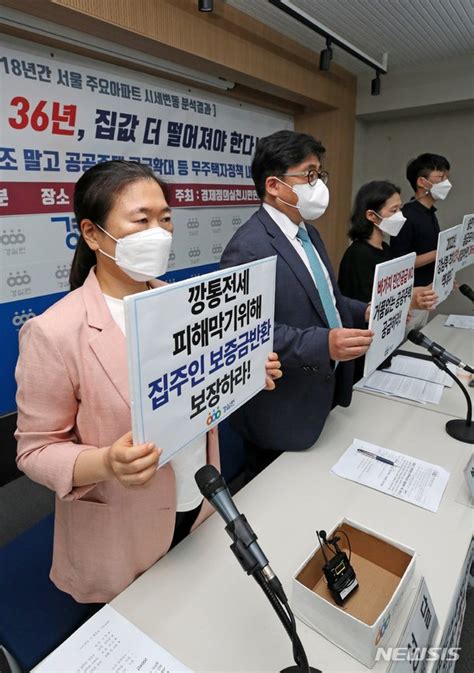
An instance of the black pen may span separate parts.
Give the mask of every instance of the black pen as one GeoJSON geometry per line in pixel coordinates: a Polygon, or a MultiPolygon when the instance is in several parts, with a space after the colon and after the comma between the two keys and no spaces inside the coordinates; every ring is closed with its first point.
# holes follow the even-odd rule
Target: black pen
{"type": "Polygon", "coordinates": [[[358,452],[366,456],[387,464],[391,466],[398,467],[394,462],[390,460],[378,455],[368,451],[364,449],[357,448],[357,452],[358,452]]]}

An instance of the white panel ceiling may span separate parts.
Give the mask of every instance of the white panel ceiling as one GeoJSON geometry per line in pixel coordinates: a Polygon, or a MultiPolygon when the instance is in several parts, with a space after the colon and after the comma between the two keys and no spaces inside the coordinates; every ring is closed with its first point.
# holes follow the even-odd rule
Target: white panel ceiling
{"type": "MultiPolygon", "coordinates": [[[[474,51],[474,0],[291,0],[295,6],[309,14],[316,20],[381,63],[383,52],[389,52],[388,67],[402,67],[432,61],[437,62],[474,51]]],[[[324,39],[265,0],[225,0],[231,5],[308,48],[318,52],[326,45],[324,39]]],[[[334,47],[334,61],[358,75],[369,68],[334,47]]]]}

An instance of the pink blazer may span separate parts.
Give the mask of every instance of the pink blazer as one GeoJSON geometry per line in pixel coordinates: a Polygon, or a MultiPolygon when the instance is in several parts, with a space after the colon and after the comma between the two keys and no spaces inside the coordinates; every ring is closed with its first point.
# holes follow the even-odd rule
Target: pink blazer
{"type": "MultiPolygon", "coordinates": [[[[60,589],[71,594],[79,602],[108,602],[168,551],[173,536],[176,510],[175,476],[170,464],[163,466],[145,486],[125,488],[116,479],[74,489],[72,482],[75,460],[82,451],[110,445],[131,428],[125,337],[110,314],[93,269],[83,286],[67,295],[41,315],[26,322],[20,333],[20,354],[16,369],[18,418],[17,436],[18,444],[17,465],[32,479],[56,491],[56,504],[53,560],[50,578],[60,589]]],[[[207,461],[219,468],[219,457],[217,429],[208,432],[207,461]]],[[[198,526],[213,511],[206,501],[194,526],[198,526]]]]}

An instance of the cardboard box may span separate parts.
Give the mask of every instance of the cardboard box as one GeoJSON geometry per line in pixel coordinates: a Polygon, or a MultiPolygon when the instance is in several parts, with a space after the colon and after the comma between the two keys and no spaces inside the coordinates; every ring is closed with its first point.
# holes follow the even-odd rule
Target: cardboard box
{"type": "MultiPolygon", "coordinates": [[[[320,546],[303,562],[293,578],[292,599],[293,612],[305,623],[370,668],[374,667],[376,650],[387,644],[401,606],[401,601],[414,570],[415,558],[414,550],[356,523],[344,518],[328,537],[337,529],[346,532],[350,539],[352,551],[351,564],[355,571],[359,584],[358,588],[340,607],[336,604],[328,589],[322,568],[325,562],[320,546]]],[[[349,551],[345,536],[340,535],[339,547],[349,556],[349,551]]]]}

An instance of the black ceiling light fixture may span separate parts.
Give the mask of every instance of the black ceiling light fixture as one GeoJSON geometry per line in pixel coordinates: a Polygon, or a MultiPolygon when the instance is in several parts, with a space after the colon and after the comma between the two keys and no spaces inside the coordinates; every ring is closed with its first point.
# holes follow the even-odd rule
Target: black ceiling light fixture
{"type": "Polygon", "coordinates": [[[375,77],[371,82],[371,95],[374,96],[379,95],[381,90],[381,86],[380,73],[378,70],[376,70],[375,77]]]}
{"type": "Polygon", "coordinates": [[[201,12],[212,12],[214,9],[214,0],[198,0],[198,10],[201,12]]]}
{"type": "Polygon", "coordinates": [[[320,52],[319,69],[322,71],[328,71],[330,68],[330,63],[333,57],[332,43],[330,38],[326,38],[326,48],[320,52]]]}
{"type": "Polygon", "coordinates": [[[350,43],[313,18],[310,14],[300,9],[290,0],[268,0],[268,2],[303,25],[322,36],[326,39],[326,48],[320,53],[319,70],[328,72],[333,54],[333,47],[335,46],[341,49],[369,67],[374,68],[376,75],[371,84],[371,91],[372,95],[379,95],[381,90],[381,84],[380,75],[387,73],[388,53],[383,54],[382,62],[379,62],[350,43]]]}

